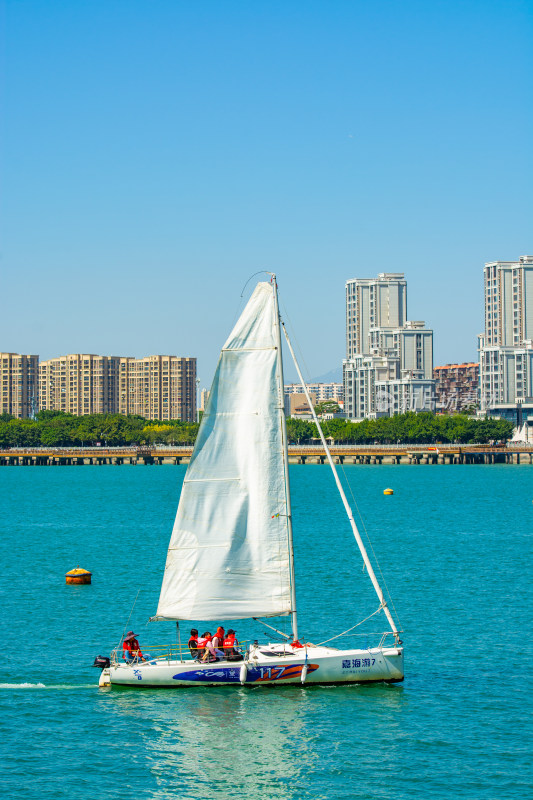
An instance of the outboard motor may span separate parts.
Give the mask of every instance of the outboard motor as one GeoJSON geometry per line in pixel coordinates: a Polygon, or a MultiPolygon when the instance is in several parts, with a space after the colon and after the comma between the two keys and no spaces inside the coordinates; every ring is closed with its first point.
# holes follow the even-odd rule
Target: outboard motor
{"type": "Polygon", "coordinates": [[[105,657],[100,655],[98,655],[95,659],[92,666],[102,669],[102,670],[110,667],[110,661],[109,657],[105,657]]]}

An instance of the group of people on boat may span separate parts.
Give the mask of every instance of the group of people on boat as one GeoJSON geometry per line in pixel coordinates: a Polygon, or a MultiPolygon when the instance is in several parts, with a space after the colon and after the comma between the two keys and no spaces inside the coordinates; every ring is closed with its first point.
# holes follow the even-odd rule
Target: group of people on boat
{"type": "MultiPolygon", "coordinates": [[[[189,650],[193,659],[202,662],[213,662],[222,660],[237,661],[243,660],[243,656],[239,649],[235,631],[230,628],[226,633],[223,627],[219,625],[214,636],[208,631],[199,636],[198,630],[193,628],[188,643],[189,650]]],[[[133,631],[129,631],[123,641],[123,658],[128,663],[145,662],[150,659],[150,655],[142,653],[137,637],[133,631]]]]}
{"type": "Polygon", "coordinates": [[[202,662],[212,662],[224,660],[235,661],[239,661],[243,660],[243,656],[239,649],[235,631],[230,628],[226,633],[222,626],[219,626],[213,637],[209,631],[205,631],[200,637],[197,629],[193,628],[188,643],[189,650],[193,659],[202,662]]]}

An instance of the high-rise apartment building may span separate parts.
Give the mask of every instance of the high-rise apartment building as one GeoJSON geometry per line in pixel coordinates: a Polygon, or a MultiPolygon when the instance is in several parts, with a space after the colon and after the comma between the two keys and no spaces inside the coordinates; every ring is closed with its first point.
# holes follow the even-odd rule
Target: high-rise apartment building
{"type": "Polygon", "coordinates": [[[407,321],[407,284],[403,273],[380,273],[376,279],[353,279],[346,282],[346,358],[343,363],[344,379],[344,405],[346,416],[351,419],[372,418],[392,415],[410,410],[419,411],[434,410],[433,351],[433,332],[425,328],[424,321],[407,321]]]}
{"type": "Polygon", "coordinates": [[[196,419],[196,359],[165,355],[153,355],[141,359],[127,358],[120,358],[118,411],[123,414],[135,414],[150,419],[166,420],[177,419],[194,423],[196,419]]]}
{"type": "Polygon", "coordinates": [[[70,354],[41,362],[39,369],[39,409],[59,410],[76,415],[111,413],[142,416],[148,419],[196,421],[196,359],[159,355],[138,359],[132,357],[104,356],[89,354],[70,354]]]}
{"type": "Polygon", "coordinates": [[[403,273],[380,273],[376,279],[354,279],[346,282],[346,349],[347,359],[371,353],[372,333],[382,328],[401,328],[406,321],[407,295],[407,285],[403,273]]]}
{"type": "Polygon", "coordinates": [[[524,255],[516,262],[496,261],[487,263],[484,268],[485,332],[479,336],[480,378],[480,410],[490,415],[501,416],[513,421],[522,415],[529,416],[533,423],[533,255],[524,255]]]}
{"type": "Polygon", "coordinates": [[[0,413],[6,413],[19,418],[30,418],[37,410],[38,384],[38,367],[39,359],[38,355],[27,355],[14,353],[0,352],[0,413]]]}
{"type": "Polygon", "coordinates": [[[39,409],[57,410],[79,416],[91,414],[114,413],[117,409],[119,356],[102,356],[91,354],[69,354],[41,362],[39,366],[39,409]]]}

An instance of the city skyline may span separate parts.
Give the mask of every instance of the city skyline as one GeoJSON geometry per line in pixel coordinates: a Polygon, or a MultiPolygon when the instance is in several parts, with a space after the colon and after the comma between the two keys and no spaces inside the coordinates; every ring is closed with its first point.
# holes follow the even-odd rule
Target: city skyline
{"type": "MultiPolygon", "coordinates": [[[[407,282],[403,273],[381,273],[375,278],[356,278],[348,279],[345,284],[345,356],[340,364],[332,367],[328,372],[322,375],[311,375],[308,370],[307,382],[343,383],[342,362],[346,363],[346,357],[352,359],[360,352],[369,356],[371,352],[377,354],[391,347],[392,343],[383,339],[383,334],[379,332],[382,325],[388,330],[405,327],[404,335],[429,335],[431,340],[430,351],[433,355],[433,330],[425,330],[425,323],[412,320],[412,315],[408,314],[407,297],[407,282]],[[350,310],[356,295],[352,298],[347,288],[351,286],[358,286],[364,293],[358,302],[362,304],[358,314],[367,321],[360,330],[354,328],[354,312],[350,310]],[[371,299],[371,293],[375,291],[375,299],[371,299]],[[381,308],[386,315],[383,319],[381,308]],[[370,310],[375,303],[375,311],[370,310]],[[408,315],[412,321],[407,322],[408,315]],[[394,291],[391,295],[391,286],[394,291]]],[[[42,354],[24,354],[21,349],[11,351],[4,347],[4,354],[19,358],[37,358],[41,365],[47,361],[65,358],[71,354],[43,358],[42,354]]],[[[487,270],[497,263],[511,268],[517,265],[530,265],[533,256],[520,256],[519,261],[492,261],[485,264],[483,271],[485,284],[487,270]]],[[[113,355],[108,351],[106,355],[85,352],[76,354],[93,358],[126,359],[132,361],[139,361],[157,357],[152,354],[139,357],[113,355]]],[[[486,324],[489,324],[489,342],[490,340],[490,322],[487,323],[487,302],[485,285],[485,328],[477,335],[478,345],[487,332],[486,324]]],[[[211,381],[205,382],[198,376],[198,387],[203,391],[208,391],[211,381]]],[[[441,366],[450,366],[458,363],[472,363],[463,358],[447,362],[441,366]]],[[[523,327],[522,336],[529,335],[529,327],[526,331],[526,316],[520,316],[523,327]]],[[[426,379],[433,371],[433,366],[428,362],[425,366],[426,379]]],[[[285,381],[286,385],[294,383],[294,379],[289,370],[285,381]]],[[[196,357],[190,356],[185,358],[199,362],[196,357]]],[[[519,343],[518,333],[514,333],[516,343],[519,343]]],[[[433,358],[434,368],[440,367],[435,363],[433,358]]],[[[525,304],[525,293],[522,302],[525,304]]]]}
{"type": "Polygon", "coordinates": [[[307,378],[322,375],[341,363],[344,353],[344,282],[351,277],[403,271],[411,287],[409,317],[424,320],[435,333],[436,363],[475,360],[477,335],[483,330],[482,267],[488,260],[513,258],[531,251],[532,200],[526,191],[532,172],[531,36],[533,15],[527,4],[391,3],[385,7],[351,2],[253,5],[206,1],[201,7],[162,0],[156,4],[101,2],[74,6],[36,0],[30,4],[7,3],[4,10],[1,285],[3,297],[0,336],[5,351],[39,352],[45,360],[63,352],[195,352],[203,385],[209,384],[230,321],[238,314],[243,286],[260,268],[277,272],[281,295],[308,364],[307,378]]]}
{"type": "MultiPolygon", "coordinates": [[[[323,351],[320,362],[313,360],[313,352],[303,353],[308,366],[306,380],[313,381],[321,380],[330,373],[339,372],[339,380],[342,381],[342,362],[345,357],[345,333],[343,329],[340,340],[330,341],[330,351],[340,351],[340,357],[335,361],[334,356],[327,356],[327,351],[323,351]]],[[[204,353],[203,363],[210,365],[203,370],[200,356],[196,357],[199,364],[199,373],[203,387],[208,388],[212,379],[218,353],[227,334],[227,329],[216,342],[214,338],[205,340],[201,348],[204,353]],[[202,378],[206,373],[208,377],[202,378]]],[[[477,339],[483,328],[483,301],[481,300],[480,326],[472,341],[464,344],[462,350],[458,344],[452,351],[457,354],[456,358],[450,357],[447,362],[442,358],[439,363],[452,363],[472,360],[476,355],[478,347],[477,339]],[[468,354],[473,354],[469,360],[468,354]]],[[[114,355],[119,349],[108,347],[104,341],[99,351],[88,349],[77,350],[63,346],[55,349],[48,348],[38,354],[41,361],[59,357],[59,355],[76,352],[81,354],[98,355],[104,349],[108,355],[114,355]]],[[[25,348],[16,345],[13,335],[7,334],[0,328],[3,338],[1,343],[3,351],[15,354],[28,353],[35,353],[38,348],[25,348]],[[5,346],[5,342],[12,343],[13,347],[5,346]]],[[[142,347],[142,341],[137,340],[137,350],[143,353],[137,358],[146,358],[156,352],[148,347],[142,347]]],[[[449,348],[435,337],[435,352],[447,352],[449,348]]],[[[288,303],[281,313],[287,319],[295,318],[288,303]]],[[[288,360],[288,379],[291,383],[297,379],[296,373],[292,369],[288,360]]],[[[343,301],[338,312],[342,318],[345,313],[344,287],[341,289],[343,301]]],[[[194,349],[194,340],[188,335],[185,339],[192,342],[190,350],[194,349]]],[[[169,352],[172,348],[162,347],[159,352],[169,352]]],[[[29,341],[26,334],[21,337],[22,341],[29,341]]],[[[422,306],[425,301],[424,297],[418,297],[422,306]]],[[[123,350],[131,351],[135,348],[126,346],[123,350]]],[[[238,308],[242,308],[243,302],[241,298],[238,308]]],[[[321,310],[317,302],[316,314],[321,310]]],[[[410,294],[417,294],[412,289],[410,294]]],[[[178,330],[175,338],[179,338],[178,330]]],[[[42,342],[42,336],[37,338],[42,342]]],[[[234,316],[238,316],[238,309],[234,316]]]]}

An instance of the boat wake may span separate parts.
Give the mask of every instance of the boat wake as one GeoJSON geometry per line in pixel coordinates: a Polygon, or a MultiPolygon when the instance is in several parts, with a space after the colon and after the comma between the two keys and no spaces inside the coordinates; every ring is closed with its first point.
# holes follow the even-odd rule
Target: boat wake
{"type": "Polygon", "coordinates": [[[46,688],[45,684],[41,683],[29,683],[25,682],[23,683],[0,683],[0,689],[17,689],[42,688],[46,688]]]}
{"type": "Polygon", "coordinates": [[[51,684],[22,682],[20,683],[0,683],[0,690],[38,689],[57,690],[91,689],[95,689],[93,684],[51,684]]]}

